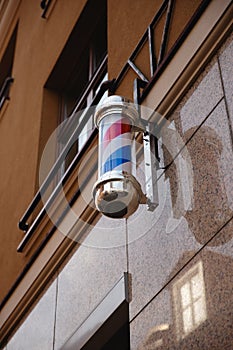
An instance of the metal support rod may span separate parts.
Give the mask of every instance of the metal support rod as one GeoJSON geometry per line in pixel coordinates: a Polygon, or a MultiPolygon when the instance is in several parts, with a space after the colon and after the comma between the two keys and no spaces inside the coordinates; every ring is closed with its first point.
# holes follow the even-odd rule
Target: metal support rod
{"type": "Polygon", "coordinates": [[[159,203],[158,198],[157,175],[158,163],[159,163],[158,154],[158,149],[157,151],[158,145],[157,138],[153,135],[152,130],[155,124],[148,122],[146,129],[148,130],[144,134],[143,140],[144,150],[145,172],[145,183],[146,187],[147,207],[149,211],[154,211],[156,207],[157,207],[159,203]]]}
{"type": "Polygon", "coordinates": [[[140,78],[142,80],[146,82],[148,82],[148,80],[138,67],[129,59],[128,62],[129,65],[135,72],[140,78]]]}
{"type": "Polygon", "coordinates": [[[149,50],[150,68],[151,77],[153,76],[157,67],[156,57],[155,53],[154,40],[154,31],[152,26],[150,25],[148,28],[148,38],[149,50]]]}
{"type": "MultiPolygon", "coordinates": [[[[33,199],[23,216],[20,220],[18,225],[19,229],[26,232],[30,225],[26,222],[34,210],[37,206],[41,198],[41,194],[43,194],[47,189],[52,180],[56,174],[61,165],[64,160],[68,150],[76,139],[78,134],[82,129],[90,115],[88,110],[85,116],[81,123],[77,126],[63,150],[59,157],[41,186],[39,190],[33,199]]],[[[114,80],[103,83],[99,91],[95,97],[91,105],[96,105],[104,94],[104,92],[111,88],[114,82],[114,80]]]]}
{"type": "Polygon", "coordinates": [[[137,78],[134,80],[133,91],[134,104],[136,105],[136,107],[140,105],[141,101],[140,102],[141,93],[141,89],[144,89],[147,84],[147,82],[137,78]]]}
{"type": "Polygon", "coordinates": [[[161,63],[164,57],[167,45],[168,38],[170,25],[172,14],[174,0],[169,0],[166,17],[165,24],[163,32],[162,40],[160,49],[158,61],[158,65],[161,63]]]}
{"type": "Polygon", "coordinates": [[[157,170],[159,167],[158,142],[157,138],[155,137],[153,132],[155,127],[155,123],[146,121],[140,117],[140,98],[141,94],[140,90],[145,88],[147,84],[146,82],[137,78],[134,81],[134,102],[138,110],[139,114],[139,130],[144,131],[143,140],[144,151],[145,171],[146,196],[147,200],[147,207],[149,211],[154,211],[158,204],[158,199],[157,176],[157,170]]]}

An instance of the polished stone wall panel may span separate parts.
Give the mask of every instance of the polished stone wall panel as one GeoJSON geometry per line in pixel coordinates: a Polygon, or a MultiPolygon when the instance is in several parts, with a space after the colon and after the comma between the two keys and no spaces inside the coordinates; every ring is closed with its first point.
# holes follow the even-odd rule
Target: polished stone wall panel
{"type": "Polygon", "coordinates": [[[165,140],[164,151],[164,164],[171,164],[165,172],[161,170],[158,181],[159,197],[159,206],[154,213],[146,211],[145,206],[141,206],[137,212],[128,221],[129,253],[129,270],[132,275],[132,301],[130,305],[130,318],[133,319],[137,314],[164,286],[177,271],[177,263],[185,265],[203,245],[218,246],[225,244],[231,240],[233,231],[232,222],[227,227],[223,227],[233,214],[232,208],[233,204],[233,170],[231,165],[233,161],[232,144],[227,112],[221,84],[218,64],[215,57],[205,71],[194,90],[186,96],[172,118],[176,127],[173,131],[174,138],[181,139],[184,147],[178,156],[169,154],[169,147],[165,140]],[[210,86],[214,86],[213,91],[210,86]],[[221,229],[221,234],[217,234],[221,229]],[[190,252],[184,255],[186,251],[190,252]]]}
{"type": "Polygon", "coordinates": [[[60,349],[62,346],[93,310],[96,306],[105,296],[116,282],[122,277],[124,272],[127,271],[125,241],[125,224],[123,220],[118,223],[118,227],[116,227],[116,221],[102,217],[96,225],[91,231],[89,235],[82,243],[68,263],[60,273],[58,277],[58,290],[56,322],[55,341],[55,349],[60,349]],[[108,239],[105,237],[108,232],[108,239]]]}
{"type": "Polygon", "coordinates": [[[49,350],[53,349],[54,329],[55,318],[56,298],[57,281],[55,280],[43,296],[35,307],[21,326],[7,345],[7,350],[42,350],[49,350]]]}
{"type": "Polygon", "coordinates": [[[162,131],[162,136],[163,144],[168,148],[171,155],[174,158],[179,151],[183,148],[185,142],[194,135],[197,129],[213,111],[224,95],[222,87],[221,79],[218,62],[216,56],[213,59],[198,78],[179,104],[177,108],[169,118],[170,126],[164,127],[162,131]]]}
{"type": "MultiPolygon", "coordinates": [[[[157,349],[161,350],[212,349],[216,350],[223,349],[232,349],[233,332],[232,313],[232,301],[233,303],[232,288],[233,254],[233,238],[227,244],[216,247],[206,246],[196,251],[195,255],[184,268],[179,268],[179,272],[165,287],[137,316],[130,324],[131,336],[131,350],[151,350],[157,349]],[[183,285],[189,281],[183,279],[200,261],[203,267],[204,290],[199,294],[206,306],[205,314],[201,322],[188,329],[186,333],[182,337],[178,331],[178,321],[182,314],[182,309],[178,300],[180,296],[174,293],[174,287],[177,282],[182,281],[183,285]]],[[[225,226],[227,230],[232,231],[232,220],[225,226]]],[[[193,307],[192,312],[198,318],[198,308],[193,307]]],[[[180,262],[182,267],[183,261],[183,257],[180,262]]],[[[217,235],[221,237],[221,230],[217,235]]],[[[189,254],[188,250],[183,254],[189,254]]]]}
{"type": "MultiPolygon", "coordinates": [[[[206,68],[202,74],[195,83],[193,87],[189,91],[181,104],[180,114],[181,124],[181,129],[182,135],[191,128],[197,128],[212,111],[223,96],[223,92],[222,88],[218,64],[216,58],[206,67],[206,68]]],[[[192,129],[193,131],[196,129],[192,129]]]]}

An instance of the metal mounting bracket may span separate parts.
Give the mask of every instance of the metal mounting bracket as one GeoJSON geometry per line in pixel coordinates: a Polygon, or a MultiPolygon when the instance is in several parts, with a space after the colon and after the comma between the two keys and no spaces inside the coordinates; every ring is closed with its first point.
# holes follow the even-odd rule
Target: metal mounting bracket
{"type": "Polygon", "coordinates": [[[158,197],[157,176],[157,171],[159,167],[158,146],[158,140],[153,134],[154,123],[148,122],[147,129],[143,136],[144,155],[145,169],[145,183],[146,187],[147,207],[148,211],[154,211],[159,203],[158,197]]]}
{"type": "Polygon", "coordinates": [[[141,89],[144,89],[147,83],[147,82],[137,78],[134,81],[134,102],[138,108],[139,116],[139,125],[138,130],[143,132],[144,159],[145,163],[145,182],[147,203],[147,207],[148,211],[154,211],[159,203],[158,198],[157,175],[157,171],[159,167],[159,161],[160,161],[158,153],[158,140],[155,135],[155,131],[154,128],[156,127],[155,123],[149,122],[141,118],[140,107],[140,103],[141,89]]]}

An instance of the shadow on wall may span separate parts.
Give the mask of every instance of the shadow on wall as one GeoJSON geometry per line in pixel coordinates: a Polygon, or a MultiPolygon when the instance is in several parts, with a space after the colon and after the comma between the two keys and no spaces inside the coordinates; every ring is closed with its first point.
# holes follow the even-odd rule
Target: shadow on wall
{"type": "MultiPolygon", "coordinates": [[[[233,212],[229,207],[224,180],[220,170],[220,159],[223,148],[221,141],[214,129],[203,125],[198,131],[198,138],[193,137],[188,143],[187,146],[192,161],[194,178],[193,179],[193,208],[191,211],[187,211],[185,217],[191,230],[199,243],[203,244],[207,242],[211,237],[218,230],[233,216],[233,212]]],[[[231,223],[231,230],[229,227],[209,243],[209,245],[220,245],[229,241],[233,235],[233,228],[231,223]]],[[[185,133],[184,138],[188,140],[194,131],[192,128],[185,133]]]]}
{"type": "MultiPolygon", "coordinates": [[[[183,216],[186,220],[190,229],[198,243],[207,245],[203,251],[187,251],[182,255],[168,279],[171,281],[166,288],[170,297],[170,302],[166,306],[166,311],[160,313],[160,308],[164,309],[162,303],[157,298],[156,311],[157,309],[156,323],[148,332],[140,350],[174,350],[199,349],[206,350],[233,349],[232,344],[233,334],[232,305],[233,301],[232,284],[233,258],[209,250],[211,246],[221,246],[233,238],[233,220],[229,221],[233,215],[228,203],[227,193],[223,176],[222,161],[226,162],[223,153],[223,145],[215,130],[208,126],[201,126],[197,131],[196,127],[191,128],[182,136],[192,167],[192,185],[186,183],[182,188],[191,189],[191,196],[184,191],[180,193],[179,181],[189,181],[182,179],[182,171],[179,160],[174,160],[168,150],[164,147],[164,154],[165,164],[170,164],[164,176],[169,180],[173,214],[174,219],[179,219],[183,216]],[[189,205],[185,209],[185,196],[191,198],[189,205]]],[[[185,157],[185,152],[181,157],[185,157]]]]}
{"type": "MultiPolygon", "coordinates": [[[[204,244],[211,240],[207,245],[214,246],[221,245],[229,241],[233,236],[233,222],[230,222],[227,229],[223,228],[220,235],[215,238],[211,239],[224,225],[233,215],[233,213],[229,206],[222,172],[220,159],[223,150],[223,146],[221,141],[214,129],[208,126],[202,126],[194,137],[191,136],[196,132],[196,127],[190,128],[183,136],[184,143],[189,140],[186,146],[191,161],[192,171],[192,183],[191,204],[187,210],[183,211],[179,209],[179,204],[180,200],[178,190],[178,182],[183,181],[181,172],[180,177],[176,161],[172,162],[172,158],[168,151],[164,147],[164,157],[167,164],[171,163],[171,166],[166,171],[165,175],[169,180],[171,193],[171,197],[173,209],[173,215],[178,219],[182,216],[186,219],[190,229],[198,243],[204,244]]],[[[188,193],[183,193],[184,198],[188,193]]]]}

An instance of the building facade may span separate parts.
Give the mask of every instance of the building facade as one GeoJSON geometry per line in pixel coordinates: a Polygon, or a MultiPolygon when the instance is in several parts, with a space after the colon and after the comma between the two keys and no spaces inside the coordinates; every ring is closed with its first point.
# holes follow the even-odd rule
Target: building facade
{"type": "Polygon", "coordinates": [[[18,0],[1,0],[0,5],[0,156],[1,161],[0,184],[1,193],[0,204],[1,239],[0,254],[0,348],[6,350],[67,349],[217,349],[233,349],[232,275],[233,259],[233,41],[232,27],[233,7],[231,0],[118,0],[50,0],[40,1],[18,0]],[[103,215],[96,209],[92,194],[98,171],[98,131],[94,122],[95,108],[109,95],[119,95],[131,100],[139,110],[140,122],[150,126],[151,134],[157,141],[152,153],[152,164],[148,165],[143,152],[143,139],[149,134],[136,127],[136,176],[145,194],[148,190],[147,167],[153,170],[151,180],[157,195],[154,207],[143,204],[128,218],[110,218],[103,215]]]}

